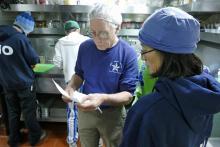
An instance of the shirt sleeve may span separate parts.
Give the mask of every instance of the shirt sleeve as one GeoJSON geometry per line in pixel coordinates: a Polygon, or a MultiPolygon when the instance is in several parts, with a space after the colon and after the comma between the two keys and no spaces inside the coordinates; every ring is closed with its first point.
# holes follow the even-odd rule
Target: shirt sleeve
{"type": "Polygon", "coordinates": [[[133,96],[136,86],[136,85],[138,81],[138,67],[137,56],[134,50],[129,56],[127,62],[126,61],[125,66],[122,74],[120,78],[120,91],[127,91],[131,93],[133,96]]]}
{"type": "Polygon", "coordinates": [[[58,41],[55,46],[55,54],[53,58],[53,61],[54,65],[55,65],[60,68],[62,69],[63,67],[62,61],[63,61],[61,53],[61,45],[59,41],[58,41]]]}
{"type": "Polygon", "coordinates": [[[79,47],[78,56],[77,57],[75,69],[75,74],[77,75],[82,79],[84,79],[82,65],[82,57],[83,53],[82,48],[83,50],[82,43],[79,47]]]}
{"type": "Polygon", "coordinates": [[[25,59],[28,63],[30,65],[34,65],[40,62],[39,56],[38,55],[35,50],[32,46],[30,41],[29,41],[27,37],[25,40],[25,38],[21,40],[20,39],[23,50],[23,52],[25,59]]]}

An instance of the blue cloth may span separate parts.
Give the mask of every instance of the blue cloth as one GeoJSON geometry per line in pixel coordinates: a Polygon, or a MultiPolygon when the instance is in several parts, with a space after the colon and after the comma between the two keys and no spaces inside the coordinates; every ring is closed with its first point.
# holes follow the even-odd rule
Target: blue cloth
{"type": "Polygon", "coordinates": [[[23,30],[25,34],[28,34],[34,30],[34,27],[35,23],[33,18],[29,13],[25,12],[24,12],[20,14],[16,17],[14,24],[18,26],[23,30]]]}
{"type": "Polygon", "coordinates": [[[1,49],[0,58],[0,82],[3,87],[8,90],[17,89],[22,89],[31,86],[34,80],[34,73],[30,65],[34,65],[39,62],[39,58],[36,52],[31,45],[31,44],[27,37],[23,34],[15,30],[13,27],[9,26],[0,26],[0,45],[1,49]]]}
{"type": "Polygon", "coordinates": [[[200,147],[200,145],[207,140],[211,133],[212,126],[213,114],[220,111],[220,84],[212,77],[205,72],[200,75],[186,78],[180,78],[176,80],[172,80],[165,78],[159,78],[155,86],[156,91],[143,97],[132,107],[128,113],[123,133],[124,138],[120,147],[200,147]]]}
{"type": "Polygon", "coordinates": [[[169,7],[166,8],[164,8],[160,9],[152,14],[144,23],[139,33],[139,40],[144,44],[150,46],[150,47],[161,51],[173,53],[192,53],[196,50],[197,44],[200,39],[200,25],[198,21],[190,15],[187,13],[177,8],[169,7]]]}
{"type": "Polygon", "coordinates": [[[84,42],[80,45],[78,56],[75,69],[76,74],[81,77],[84,81],[83,88],[82,92],[86,94],[93,93],[106,93],[110,94],[124,91],[128,91],[133,95],[136,85],[138,73],[137,56],[135,51],[129,44],[124,41],[120,39],[115,46],[104,51],[98,50],[93,40],[91,39],[84,42]]]}
{"type": "Polygon", "coordinates": [[[78,139],[78,111],[77,106],[74,102],[70,102],[69,104],[68,102],[67,109],[67,135],[68,133],[67,138],[67,143],[70,144],[76,144],[78,139]]]}

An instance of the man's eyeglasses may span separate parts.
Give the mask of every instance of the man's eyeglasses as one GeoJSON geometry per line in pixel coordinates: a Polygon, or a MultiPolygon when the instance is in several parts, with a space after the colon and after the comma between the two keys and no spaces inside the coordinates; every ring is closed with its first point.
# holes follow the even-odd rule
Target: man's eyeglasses
{"type": "Polygon", "coordinates": [[[152,50],[146,51],[141,51],[140,55],[141,53],[141,57],[142,56],[153,51],[155,51],[153,48],[152,50]]]}
{"type": "Polygon", "coordinates": [[[97,33],[95,31],[91,31],[90,33],[89,31],[89,35],[94,38],[94,37],[98,37],[100,39],[108,39],[109,37],[109,33],[106,31],[101,31],[97,33]]]}

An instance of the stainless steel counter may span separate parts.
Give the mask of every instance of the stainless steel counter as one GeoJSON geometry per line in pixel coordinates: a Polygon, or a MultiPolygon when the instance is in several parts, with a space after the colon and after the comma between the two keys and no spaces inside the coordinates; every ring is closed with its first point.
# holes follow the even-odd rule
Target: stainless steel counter
{"type": "Polygon", "coordinates": [[[43,73],[36,73],[37,96],[37,97],[40,107],[38,107],[37,113],[37,117],[39,121],[64,122],[66,122],[66,104],[62,101],[61,96],[61,95],[56,88],[53,82],[52,83],[52,78],[59,84],[64,88],[65,88],[64,76],[62,70],[56,67],[53,68],[47,72],[43,73]]]}
{"type": "Polygon", "coordinates": [[[55,66],[56,67],[54,67],[50,70],[48,72],[42,73],[36,73],[36,77],[39,78],[64,78],[64,75],[62,70],[55,66]]]}
{"type": "Polygon", "coordinates": [[[54,67],[54,68],[48,71],[49,72],[41,73],[36,73],[36,81],[37,89],[37,93],[54,94],[59,94],[59,93],[54,84],[52,81],[52,77],[59,85],[60,83],[61,87],[65,88],[65,85],[64,76],[62,72],[63,71],[56,67],[54,67]]]}

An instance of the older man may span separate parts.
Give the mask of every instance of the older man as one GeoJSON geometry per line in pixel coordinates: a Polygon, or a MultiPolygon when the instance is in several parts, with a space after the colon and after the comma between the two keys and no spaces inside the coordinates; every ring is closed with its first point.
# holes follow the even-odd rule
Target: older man
{"type": "MultiPolygon", "coordinates": [[[[122,20],[122,16],[117,7],[113,6],[109,6],[102,4],[96,4],[89,15],[90,26],[91,34],[93,38],[84,42],[80,46],[75,70],[75,74],[66,88],[66,91],[71,95],[83,84],[82,92],[87,95],[85,103],[78,104],[79,112],[79,132],[81,143],[83,147],[94,147],[98,146],[100,136],[104,141],[106,147],[115,147],[119,146],[121,140],[124,121],[126,114],[123,106],[131,101],[136,85],[138,72],[137,57],[135,51],[128,43],[117,37],[117,33],[120,27],[122,20]],[[99,106],[103,112],[102,114],[95,109],[99,106]]],[[[63,100],[67,102],[69,101],[67,97],[63,97],[63,100]]]]}

